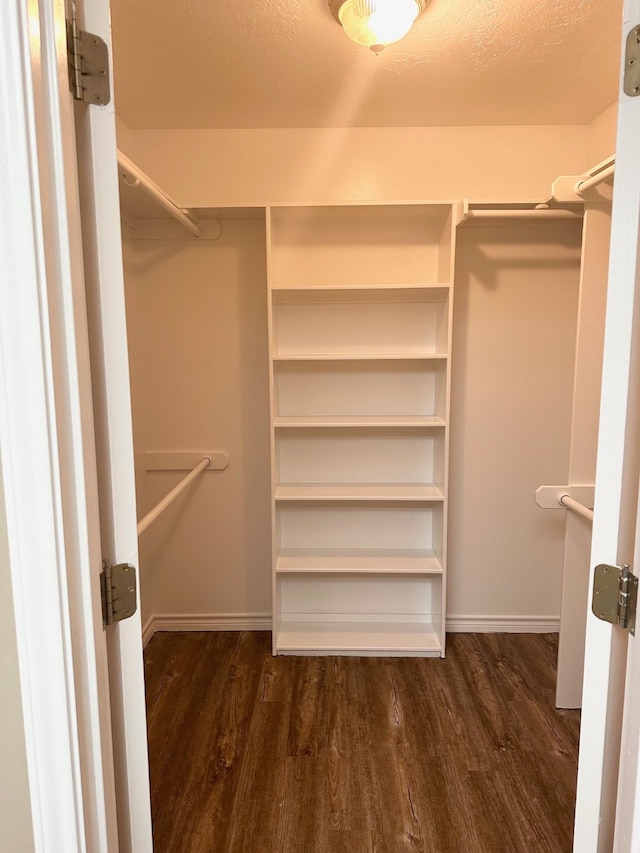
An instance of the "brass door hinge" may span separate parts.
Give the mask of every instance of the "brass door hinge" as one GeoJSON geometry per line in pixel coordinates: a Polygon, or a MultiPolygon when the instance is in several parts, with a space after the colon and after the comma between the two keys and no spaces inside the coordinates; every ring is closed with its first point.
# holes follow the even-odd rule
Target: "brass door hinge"
{"type": "Polygon", "coordinates": [[[602,564],[595,567],[592,603],[592,611],[596,617],[625,629],[635,636],[635,626],[638,591],[638,577],[632,573],[628,566],[619,567],[602,564]]]}
{"type": "Polygon", "coordinates": [[[123,620],[133,615],[137,608],[136,571],[133,566],[125,563],[113,565],[105,561],[103,570],[100,575],[103,613],[103,623],[105,628],[115,622],[123,620]]]}
{"type": "Polygon", "coordinates": [[[103,106],[110,102],[109,55],[107,45],[99,36],[80,30],[77,24],[75,2],[72,6],[71,19],[67,21],[67,48],[69,85],[75,99],[91,104],[103,106]]]}
{"type": "Polygon", "coordinates": [[[629,33],[626,41],[624,65],[624,69],[623,90],[626,95],[633,97],[640,95],[640,26],[635,26],[629,33]]]}

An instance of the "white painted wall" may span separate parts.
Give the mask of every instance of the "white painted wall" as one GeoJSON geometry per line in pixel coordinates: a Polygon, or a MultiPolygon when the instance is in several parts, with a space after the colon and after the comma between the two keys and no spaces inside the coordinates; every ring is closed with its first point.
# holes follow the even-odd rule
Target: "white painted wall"
{"type": "MultiPolygon", "coordinates": [[[[267,365],[264,223],[225,221],[220,242],[139,243],[126,245],[127,297],[136,446],[139,461],[144,450],[222,449],[230,453],[231,465],[224,473],[207,473],[141,539],[143,618],[174,616],[174,627],[182,614],[224,624],[235,615],[261,619],[268,611],[270,574],[267,365]]],[[[568,471],[580,242],[579,228],[500,228],[463,230],[460,239],[454,331],[449,614],[459,628],[469,628],[480,622],[515,628],[558,624],[565,517],[537,509],[532,493],[542,482],[565,482],[568,471]]],[[[178,480],[179,474],[141,474],[138,512],[142,515],[178,480]]]]}
{"type": "Polygon", "coordinates": [[[587,148],[589,165],[595,165],[615,153],[616,140],[618,103],[614,103],[590,123],[588,130],[588,141],[587,148]]]}
{"type": "MultiPolygon", "coordinates": [[[[268,420],[263,223],[225,223],[220,244],[137,244],[126,249],[127,285],[136,450],[223,449],[231,454],[231,467],[222,474],[209,473],[141,539],[143,621],[151,615],[260,616],[269,611],[268,420]],[[220,275],[222,290],[207,283],[220,275]]],[[[561,482],[567,478],[580,237],[559,245],[546,231],[501,228],[499,240],[476,244],[482,231],[468,230],[462,244],[454,336],[454,401],[449,614],[463,626],[477,618],[511,620],[512,625],[556,624],[559,612],[564,519],[546,516],[533,504],[533,490],[543,482],[561,482]],[[492,464],[501,470],[488,499],[484,491],[492,464]],[[527,553],[526,565],[515,573],[514,546],[527,553]],[[515,466],[504,467],[508,443],[515,466]],[[491,349],[485,352],[487,329],[491,329],[491,349]],[[487,399],[505,403],[488,408],[487,399]]],[[[552,180],[560,174],[582,173],[610,143],[611,114],[609,110],[590,127],[450,128],[387,128],[226,131],[133,131],[120,123],[118,144],[183,205],[212,206],[365,199],[410,200],[468,196],[473,199],[537,200],[547,198],[552,180]]],[[[139,510],[141,515],[177,481],[177,475],[150,474],[140,477],[139,510]]]]}
{"type": "MultiPolygon", "coordinates": [[[[144,288],[138,286],[138,256],[134,241],[127,238],[130,229],[123,225],[123,260],[126,294],[127,332],[129,352],[129,364],[133,426],[137,513],[139,519],[143,514],[142,508],[146,507],[145,494],[144,454],[146,435],[146,408],[145,374],[143,368],[146,350],[145,317],[147,310],[144,288]]],[[[143,628],[148,622],[152,614],[153,590],[153,574],[146,560],[140,559],[139,570],[139,603],[143,628]]]]}
{"type": "Polygon", "coordinates": [[[588,151],[589,130],[587,126],[532,126],[526,127],[357,128],[222,130],[123,130],[119,137],[122,148],[184,206],[250,205],[347,200],[431,200],[465,197],[476,199],[541,200],[549,197],[551,183],[558,175],[580,174],[589,166],[588,151]]]}
{"type": "MultiPolygon", "coordinates": [[[[230,455],[230,466],[223,472],[206,471],[140,539],[143,617],[188,614],[221,619],[226,625],[232,613],[264,624],[270,610],[270,518],[269,427],[265,225],[263,221],[223,221],[220,240],[200,243],[190,238],[173,242],[137,241],[126,246],[126,284],[135,441],[139,473],[144,450],[223,450],[230,455]]],[[[183,475],[170,472],[156,472],[139,475],[138,512],[143,516],[183,475]]]]}
{"type": "Polygon", "coordinates": [[[541,510],[534,504],[534,490],[543,483],[566,483],[568,469],[580,252],[580,227],[547,228],[502,226],[463,229],[459,233],[453,332],[448,609],[453,628],[473,630],[488,620],[488,625],[528,628],[551,626],[558,618],[564,542],[564,516],[541,510]]]}
{"type": "Polygon", "coordinates": [[[25,744],[13,603],[2,478],[0,475],[0,682],[2,686],[0,693],[0,754],[2,758],[2,768],[0,774],[0,850],[16,853],[30,853],[35,849],[31,817],[30,795],[28,781],[25,744]]]}

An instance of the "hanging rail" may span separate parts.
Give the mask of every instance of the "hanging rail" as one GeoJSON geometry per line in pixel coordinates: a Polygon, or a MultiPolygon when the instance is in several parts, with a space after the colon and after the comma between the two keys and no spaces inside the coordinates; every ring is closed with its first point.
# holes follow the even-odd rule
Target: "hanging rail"
{"type": "Polygon", "coordinates": [[[501,209],[499,208],[483,208],[478,209],[470,209],[464,214],[463,219],[465,221],[473,219],[516,219],[549,220],[566,219],[577,220],[582,219],[582,213],[561,209],[542,208],[522,209],[514,208],[510,209],[506,208],[501,209]]]}
{"type": "Polygon", "coordinates": [[[580,178],[575,185],[575,191],[578,195],[583,196],[589,191],[615,175],[615,155],[604,161],[580,178]]]}
{"type": "Polygon", "coordinates": [[[138,536],[140,536],[169,506],[188,486],[194,479],[211,464],[211,459],[207,455],[148,513],[138,522],[137,529],[138,536]]]}
{"type": "Polygon", "coordinates": [[[202,238],[203,230],[197,218],[188,210],[180,207],[145,173],[119,149],[117,153],[118,165],[123,179],[130,187],[139,187],[157,202],[165,211],[179,222],[196,238],[202,238]]]}
{"type": "Polygon", "coordinates": [[[578,501],[565,494],[559,498],[559,503],[563,506],[569,509],[591,522],[593,522],[594,515],[593,510],[588,508],[578,501]]]}

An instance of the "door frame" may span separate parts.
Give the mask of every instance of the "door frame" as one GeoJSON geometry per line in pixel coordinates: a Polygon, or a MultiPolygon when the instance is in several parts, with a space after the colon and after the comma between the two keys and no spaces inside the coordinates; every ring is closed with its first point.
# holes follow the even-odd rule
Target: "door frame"
{"type": "MultiPolygon", "coordinates": [[[[624,94],[622,86],[625,46],[628,33],[640,23],[640,0],[625,0],[622,30],[622,49],[616,148],[616,177],[614,185],[598,440],[593,527],[590,562],[589,591],[593,588],[594,567],[599,564],[634,565],[635,532],[640,462],[640,441],[638,437],[638,419],[640,411],[640,298],[639,261],[640,196],[640,161],[637,144],[640,133],[640,98],[624,94]]],[[[616,817],[620,755],[628,745],[622,734],[626,672],[627,634],[623,630],[597,619],[588,606],[574,844],[575,853],[608,853],[613,847],[616,820],[624,817],[623,811],[616,817]]]]}
{"type": "MultiPolygon", "coordinates": [[[[100,581],[103,558],[137,564],[135,498],[117,184],[114,107],[85,107],[78,123],[89,133],[76,148],[76,112],[68,84],[65,0],[6,0],[0,7],[0,108],[3,118],[0,133],[0,305],[0,451],[5,498],[34,843],[36,852],[145,853],[152,850],[140,616],[103,630],[100,581]],[[89,317],[99,324],[98,347],[109,337],[109,352],[97,371],[90,357],[89,317]],[[94,210],[88,185],[94,178],[102,193],[110,184],[111,203],[94,210]],[[102,212],[110,225],[110,242],[96,224],[102,212]],[[117,375],[97,384],[93,379],[109,369],[117,375]],[[96,441],[104,464],[98,480],[96,441]],[[103,160],[95,136],[111,155],[103,160]],[[107,255],[111,263],[95,264],[95,257],[107,255]],[[79,169],[83,169],[84,189],[79,187],[79,169]]],[[[81,23],[91,16],[97,32],[110,44],[109,0],[76,0],[81,23]]]]}
{"type": "Polygon", "coordinates": [[[102,629],[100,594],[91,581],[89,567],[101,564],[93,444],[94,429],[89,385],[81,244],[73,173],[75,153],[69,131],[68,92],[60,89],[62,56],[66,54],[64,11],[59,3],[8,0],[0,5],[0,102],[3,116],[0,133],[0,186],[0,361],[0,443],[31,806],[35,850],[102,851],[118,849],[109,712],[106,645],[102,629]]]}

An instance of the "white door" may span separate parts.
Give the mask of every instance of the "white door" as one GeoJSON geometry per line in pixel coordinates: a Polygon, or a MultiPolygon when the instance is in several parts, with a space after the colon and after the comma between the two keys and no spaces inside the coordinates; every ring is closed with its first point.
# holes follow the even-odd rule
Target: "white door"
{"type": "MultiPolygon", "coordinates": [[[[99,108],[75,101],[75,117],[90,355],[96,440],[102,555],[113,563],[128,563],[138,568],[138,552],[132,427],[119,203],[115,110],[113,92],[109,106],[99,108]]],[[[145,853],[152,850],[141,622],[139,608],[134,617],[107,628],[107,637],[120,853],[145,853]]],[[[108,44],[111,58],[109,0],[76,0],[79,26],[87,32],[98,35],[108,44]]]]}
{"type": "MultiPolygon", "coordinates": [[[[591,562],[590,589],[593,582],[593,569],[598,563],[634,565],[640,450],[639,407],[640,375],[640,291],[638,247],[640,211],[640,97],[624,94],[621,81],[606,320],[591,562]]],[[[605,853],[614,849],[615,824],[633,826],[633,797],[627,798],[618,786],[627,648],[629,642],[635,659],[637,642],[621,629],[601,621],[588,612],[574,847],[575,853],[605,853]],[[621,795],[617,819],[616,804],[620,790],[621,795]]],[[[622,67],[625,71],[624,49],[628,34],[640,25],[640,0],[625,0],[622,67]]],[[[622,749],[626,757],[622,768],[636,766],[638,753],[637,731],[625,731],[622,749]]],[[[637,840],[635,846],[616,846],[615,850],[639,850],[637,840]]]]}
{"type": "MultiPolygon", "coordinates": [[[[113,106],[77,108],[78,144],[76,151],[73,101],[68,88],[64,5],[56,0],[4,0],[0,7],[0,362],[0,455],[5,491],[35,848],[39,851],[147,853],[152,850],[140,616],[103,631],[99,587],[102,559],[138,564],[131,429],[119,227],[113,106]]],[[[109,40],[108,0],[79,4],[80,25],[109,40]]]]}

